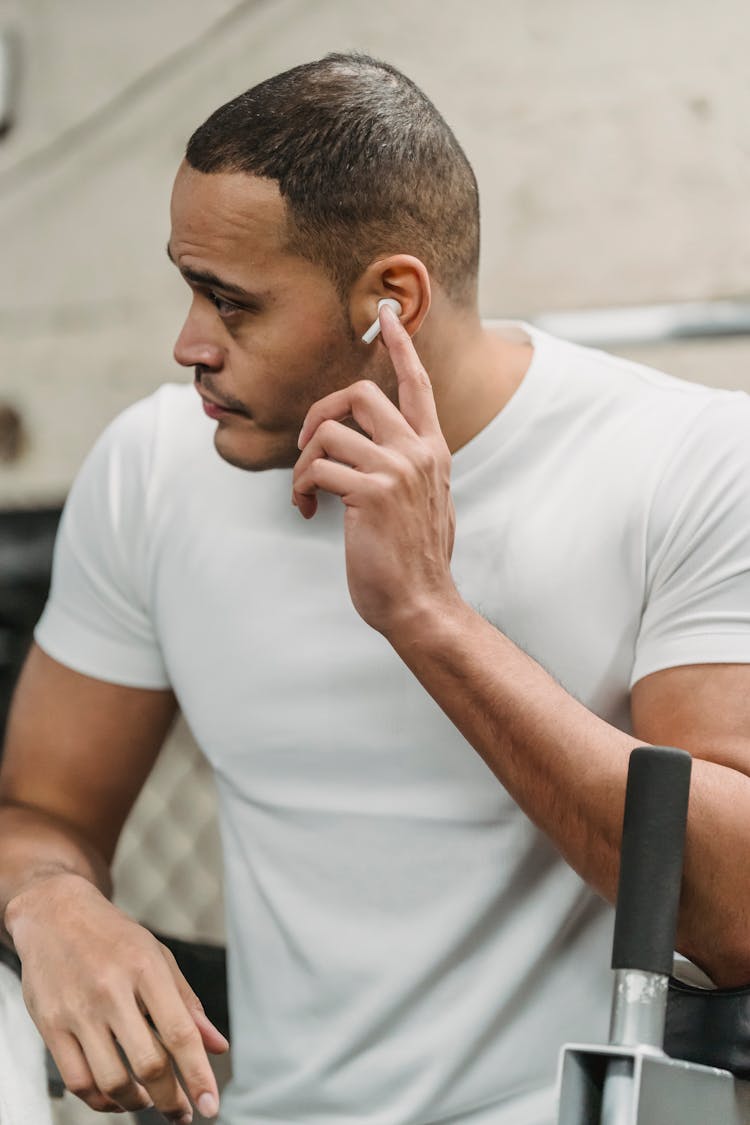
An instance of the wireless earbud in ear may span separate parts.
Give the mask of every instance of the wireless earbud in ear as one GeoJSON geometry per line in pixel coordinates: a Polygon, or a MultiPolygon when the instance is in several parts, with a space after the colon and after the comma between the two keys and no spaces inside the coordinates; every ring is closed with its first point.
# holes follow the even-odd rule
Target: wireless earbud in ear
{"type": "Polygon", "coordinates": [[[402,310],[400,302],[393,298],[385,298],[378,301],[378,316],[362,337],[363,343],[370,344],[377,336],[381,331],[379,316],[381,308],[385,305],[389,306],[394,311],[397,316],[401,316],[402,310]]]}

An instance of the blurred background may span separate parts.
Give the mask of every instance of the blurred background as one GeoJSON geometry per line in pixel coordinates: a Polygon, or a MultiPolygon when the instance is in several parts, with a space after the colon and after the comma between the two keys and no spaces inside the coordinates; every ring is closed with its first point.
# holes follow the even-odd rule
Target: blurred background
{"type": "MultiPolygon", "coordinates": [[[[750,7],[745,0],[629,0],[462,0],[363,3],[359,0],[128,0],[0,0],[0,597],[0,717],[46,590],[50,548],[61,503],[81,460],[102,428],[118,411],[165,381],[187,378],[170,357],[189,293],[166,258],[169,190],[188,135],[216,106],[270,74],[333,50],[359,48],[400,66],[431,96],[462,142],[478,176],[483,208],[481,307],[487,317],[522,317],[703,383],[750,389],[750,7]]],[[[187,732],[179,725],[127,828],[118,856],[119,901],[156,929],[208,943],[222,942],[220,868],[210,778],[187,732]]],[[[69,1096],[57,1114],[67,1122],[104,1119],[75,1110],[69,1096]]]]}

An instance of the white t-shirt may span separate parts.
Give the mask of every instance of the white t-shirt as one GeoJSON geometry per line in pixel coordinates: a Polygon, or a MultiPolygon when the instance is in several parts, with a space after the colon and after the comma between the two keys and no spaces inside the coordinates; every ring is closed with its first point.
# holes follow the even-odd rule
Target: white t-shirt
{"type": "MultiPolygon", "coordinates": [[[[190,387],[167,385],[117,418],[95,446],[73,487],[61,526],[50,601],[36,632],[38,643],[54,658],[87,675],[132,686],[173,687],[195,736],[216,770],[226,869],[234,1080],[224,1099],[224,1120],[232,1125],[550,1125],[557,1052],[564,1040],[603,1041],[607,1032],[611,911],[587,889],[517,806],[384,640],[359,619],[347,595],[340,500],[324,496],[316,519],[305,523],[290,503],[291,471],[243,472],[223,462],[213,449],[213,428],[190,387]]],[[[628,730],[630,685],[657,669],[689,663],[750,661],[750,401],[745,394],[709,390],[529,330],[536,350],[529,371],[510,403],[452,461],[458,528],[452,568],[463,597],[528,652],[592,711],[628,730]]],[[[525,328],[506,324],[497,330],[523,340],[525,328]]]]}

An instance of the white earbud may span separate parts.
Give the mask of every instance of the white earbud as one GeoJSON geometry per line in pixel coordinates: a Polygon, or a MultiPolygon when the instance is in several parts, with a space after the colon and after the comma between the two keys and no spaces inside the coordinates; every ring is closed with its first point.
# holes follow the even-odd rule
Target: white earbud
{"type": "Polygon", "coordinates": [[[385,298],[378,301],[378,316],[362,337],[364,343],[369,344],[377,337],[381,329],[379,315],[381,308],[385,305],[389,306],[394,311],[397,316],[401,316],[402,310],[400,302],[392,298],[385,298]]]}

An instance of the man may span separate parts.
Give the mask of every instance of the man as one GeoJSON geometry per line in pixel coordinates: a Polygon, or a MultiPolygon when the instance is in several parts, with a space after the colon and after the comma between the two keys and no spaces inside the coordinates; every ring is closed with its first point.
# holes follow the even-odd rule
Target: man
{"type": "Polygon", "coordinates": [[[178,702],[216,771],[226,864],[234,1077],[221,1111],[230,1125],[312,1122],[550,1125],[559,1043],[604,1034],[609,989],[607,959],[628,753],[640,741],[681,745],[696,755],[678,946],[723,984],[750,978],[746,885],[750,807],[750,465],[747,397],[704,389],[511,325],[482,327],[477,312],[478,209],[474,177],[458,144],[429,101],[395,69],[362,56],[333,56],[274,77],[218,110],[192,137],[175,183],[168,253],[193,293],[174,356],[195,373],[195,388],[167,386],[117,419],[95,447],[71,492],[59,540],[52,595],[16,693],[2,778],[0,893],[7,931],[23,961],[25,997],[69,1087],[98,1109],[155,1103],[171,1120],[188,1122],[191,1110],[169,1060],[178,1063],[188,1095],[210,1115],[217,1095],[204,1052],[224,1047],[164,949],[107,901],[108,867],[122,822],[151,767],[178,702]],[[381,339],[360,340],[387,296],[402,313],[381,312],[381,339]]]}

